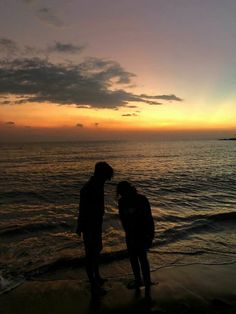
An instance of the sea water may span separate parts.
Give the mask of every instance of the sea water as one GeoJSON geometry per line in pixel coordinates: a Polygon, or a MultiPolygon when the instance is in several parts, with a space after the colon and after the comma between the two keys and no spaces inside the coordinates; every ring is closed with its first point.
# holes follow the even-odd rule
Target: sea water
{"type": "Polygon", "coordinates": [[[6,288],[6,283],[14,285],[40,270],[47,271],[59,262],[69,265],[73,259],[79,265],[84,256],[83,244],[75,231],[80,189],[93,173],[95,162],[106,161],[114,168],[114,178],[105,185],[105,204],[106,210],[103,227],[103,253],[112,260],[126,255],[124,235],[118,216],[117,206],[116,185],[120,180],[129,180],[135,185],[139,193],[143,194],[149,199],[155,224],[155,237],[153,246],[150,251],[151,269],[170,265],[198,263],[203,264],[215,264],[232,263],[236,261],[236,141],[209,141],[129,142],[121,141],[50,143],[0,144],[0,165],[1,169],[0,186],[0,271],[2,289],[6,288]]]}

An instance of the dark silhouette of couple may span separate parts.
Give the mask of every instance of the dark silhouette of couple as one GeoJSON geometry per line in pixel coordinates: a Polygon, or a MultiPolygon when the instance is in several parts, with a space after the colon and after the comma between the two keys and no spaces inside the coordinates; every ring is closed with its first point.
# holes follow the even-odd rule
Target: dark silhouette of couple
{"type": "MultiPolygon", "coordinates": [[[[137,289],[144,284],[145,288],[145,294],[147,297],[150,293],[151,280],[150,277],[150,268],[147,253],[148,249],[151,247],[154,236],[154,224],[148,199],[144,196],[139,194],[135,188],[128,181],[121,181],[117,186],[119,216],[126,235],[126,243],[130,261],[134,276],[134,280],[127,287],[137,289]],[[143,283],[141,277],[141,272],[143,277],[143,283]]],[[[98,162],[95,166],[94,174],[82,188],[80,191],[80,201],[76,233],[80,236],[83,235],[86,261],[86,270],[89,281],[91,285],[91,293],[100,296],[104,295],[106,292],[102,287],[105,281],[101,276],[99,272],[99,258],[102,247],[102,227],[104,211],[104,186],[105,182],[113,177],[113,169],[107,162],[98,162]]]]}

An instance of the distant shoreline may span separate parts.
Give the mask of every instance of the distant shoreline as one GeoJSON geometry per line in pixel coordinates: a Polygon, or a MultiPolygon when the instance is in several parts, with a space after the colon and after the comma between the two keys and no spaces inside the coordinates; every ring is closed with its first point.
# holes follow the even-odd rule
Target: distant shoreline
{"type": "Polygon", "coordinates": [[[236,141],[236,138],[221,138],[217,140],[228,141],[236,141]]]}

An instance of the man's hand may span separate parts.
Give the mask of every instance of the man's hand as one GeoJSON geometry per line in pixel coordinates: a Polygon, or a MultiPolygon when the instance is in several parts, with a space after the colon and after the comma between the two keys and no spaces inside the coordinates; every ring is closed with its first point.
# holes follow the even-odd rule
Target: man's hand
{"type": "Polygon", "coordinates": [[[147,249],[150,249],[153,245],[153,238],[149,236],[146,238],[146,241],[147,249]]]}

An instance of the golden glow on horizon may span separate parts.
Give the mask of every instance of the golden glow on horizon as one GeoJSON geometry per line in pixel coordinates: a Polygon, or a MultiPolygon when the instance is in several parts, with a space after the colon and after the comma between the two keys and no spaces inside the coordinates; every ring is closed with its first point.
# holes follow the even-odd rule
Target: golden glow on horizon
{"type": "Polygon", "coordinates": [[[6,105],[0,107],[0,122],[5,123],[12,120],[16,126],[27,126],[39,128],[72,128],[81,123],[87,129],[91,129],[98,128],[119,130],[154,130],[163,129],[167,130],[184,129],[219,129],[223,128],[230,129],[235,128],[236,114],[236,109],[231,98],[223,104],[208,106],[204,102],[200,104],[187,104],[185,101],[180,103],[173,102],[164,104],[159,106],[155,106],[144,104],[131,103],[138,108],[120,108],[119,110],[109,109],[84,109],[71,106],[51,104],[49,103],[32,103],[17,105],[6,105]]]}

